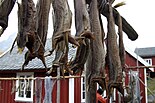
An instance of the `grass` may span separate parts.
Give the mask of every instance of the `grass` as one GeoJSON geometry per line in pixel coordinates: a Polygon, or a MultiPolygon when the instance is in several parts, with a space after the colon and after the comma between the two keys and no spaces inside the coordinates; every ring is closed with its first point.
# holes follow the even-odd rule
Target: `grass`
{"type": "Polygon", "coordinates": [[[149,89],[150,89],[150,91],[148,90],[148,95],[151,95],[151,92],[154,94],[155,94],[155,78],[149,78],[147,79],[147,85],[149,89]],[[152,91],[150,92],[150,91],[152,91]]]}

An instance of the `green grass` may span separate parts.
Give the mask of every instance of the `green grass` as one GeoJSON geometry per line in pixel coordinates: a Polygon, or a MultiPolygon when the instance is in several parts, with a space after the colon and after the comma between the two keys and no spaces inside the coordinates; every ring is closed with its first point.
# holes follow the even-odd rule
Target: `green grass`
{"type": "MultiPolygon", "coordinates": [[[[147,85],[150,90],[154,95],[155,93],[155,78],[148,78],[147,81],[147,85]]],[[[150,93],[148,89],[148,95],[152,94],[150,93]]]]}

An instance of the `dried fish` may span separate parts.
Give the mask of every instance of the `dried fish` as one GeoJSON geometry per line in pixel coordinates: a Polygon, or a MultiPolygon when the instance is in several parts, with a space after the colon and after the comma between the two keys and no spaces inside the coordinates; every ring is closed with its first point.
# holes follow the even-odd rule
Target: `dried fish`
{"type": "MultiPolygon", "coordinates": [[[[55,58],[53,62],[53,67],[48,71],[52,71],[53,68],[60,66],[61,68],[62,74],[64,74],[64,69],[67,69],[68,55],[69,48],[68,46],[69,42],[75,45],[79,46],[79,44],[71,35],[71,30],[70,32],[72,20],[72,13],[71,11],[67,0],[54,0],[53,2],[52,0],[52,4],[54,11],[53,19],[54,27],[54,31],[52,37],[52,50],[51,50],[49,55],[51,55],[55,49],[55,58]]],[[[47,72],[48,74],[51,72],[47,72]]]]}
{"type": "Polygon", "coordinates": [[[19,52],[22,52],[23,51],[26,46],[30,52],[33,53],[34,53],[34,48],[33,48],[35,40],[35,18],[34,20],[35,14],[35,6],[33,0],[22,0],[20,5],[18,2],[18,32],[17,37],[16,39],[19,52]]]}
{"type": "MultiPolygon", "coordinates": [[[[52,1],[52,3],[54,11],[54,16],[53,14],[54,18],[53,16],[54,31],[52,37],[52,46],[51,55],[52,53],[56,48],[58,43],[63,40],[67,41],[76,45],[79,46],[78,42],[71,36],[70,31],[72,20],[72,13],[69,7],[68,2],[67,0],[56,0],[52,1]]],[[[68,44],[67,42],[66,46],[68,44]]]]}
{"type": "Polygon", "coordinates": [[[15,1],[17,0],[2,0],[0,3],[0,37],[2,35],[5,30],[8,26],[8,17],[13,8],[15,4],[15,1]]]}
{"type": "MultiPolygon", "coordinates": [[[[121,15],[122,21],[122,26],[123,24],[122,28],[123,30],[127,35],[130,40],[136,40],[138,38],[138,34],[137,33],[134,29],[125,19],[125,17],[124,19],[121,15]]],[[[98,6],[100,10],[100,13],[107,18],[109,18],[109,11],[108,2],[107,4],[108,0],[98,0],[98,6]]],[[[116,25],[118,25],[118,16],[119,12],[114,8],[112,8],[113,10],[113,15],[115,22],[116,25]]],[[[90,4],[91,0],[86,0],[86,3],[89,4],[90,4]]]]}
{"type": "Polygon", "coordinates": [[[120,14],[118,14],[118,28],[119,42],[119,53],[121,64],[122,70],[124,68],[125,64],[125,50],[123,40],[123,36],[122,23],[122,19],[120,14]]]}
{"type": "Polygon", "coordinates": [[[29,52],[31,51],[27,51],[26,55],[25,53],[25,61],[22,67],[23,69],[25,65],[26,66],[29,62],[30,61],[35,58],[36,58],[36,57],[40,59],[44,65],[47,71],[47,66],[46,66],[44,54],[45,50],[44,46],[45,47],[47,37],[48,23],[49,14],[50,8],[51,0],[39,0],[37,3],[37,10],[35,20],[36,18],[36,36],[33,48],[34,48],[34,53],[29,52]]]}
{"type": "MultiPolygon", "coordinates": [[[[94,34],[95,40],[90,40],[90,48],[88,57],[86,65],[86,77],[87,77],[86,79],[88,80],[87,83],[89,87],[87,87],[88,93],[87,92],[88,99],[90,95],[96,95],[96,82],[100,84],[104,90],[105,86],[104,81],[105,80],[101,78],[104,78],[104,74],[105,58],[105,53],[103,41],[103,33],[102,33],[103,31],[101,27],[101,23],[99,17],[100,14],[99,13],[98,5],[97,0],[91,0],[90,7],[90,18],[91,26],[91,30],[94,34]],[[101,81],[103,82],[100,82],[101,81]],[[101,84],[102,83],[104,84],[101,84]]],[[[96,98],[94,97],[93,98],[89,98],[91,99],[86,101],[89,103],[94,103],[96,102],[96,98]]]]}
{"type": "Polygon", "coordinates": [[[81,45],[77,48],[76,55],[73,61],[71,61],[70,65],[69,63],[69,67],[73,72],[73,74],[78,74],[80,72],[81,75],[82,73],[82,72],[84,69],[84,65],[86,62],[88,57],[90,46],[89,45],[89,41],[86,37],[84,40],[85,44],[81,43],[83,44],[79,44],[81,45]]]}
{"type": "Polygon", "coordinates": [[[108,88],[109,96],[113,95],[112,94],[112,90],[113,88],[117,88],[117,90],[123,94],[122,81],[122,69],[121,62],[119,54],[119,48],[117,42],[117,37],[115,29],[113,14],[112,7],[112,3],[113,2],[109,1],[109,11],[108,26],[107,41],[107,48],[108,58],[109,78],[109,83],[108,88]]]}
{"type": "Polygon", "coordinates": [[[85,0],[74,0],[74,4],[75,16],[75,21],[76,35],[74,35],[79,37],[82,36],[87,38],[94,39],[94,37],[90,30],[90,23],[88,11],[86,5],[85,0]]]}

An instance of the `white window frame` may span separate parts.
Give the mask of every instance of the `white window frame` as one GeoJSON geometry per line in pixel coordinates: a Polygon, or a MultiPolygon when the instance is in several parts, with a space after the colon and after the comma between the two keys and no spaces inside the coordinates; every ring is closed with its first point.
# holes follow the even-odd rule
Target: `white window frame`
{"type": "MultiPolygon", "coordinates": [[[[31,80],[31,98],[27,98],[25,93],[26,89],[25,91],[26,87],[27,86],[24,86],[24,97],[19,97],[19,88],[18,90],[19,84],[19,80],[16,80],[16,90],[17,90],[15,94],[15,101],[18,102],[31,102],[32,103],[33,101],[33,92],[34,84],[34,80],[31,80]]],[[[25,85],[26,85],[26,80],[29,80],[25,77],[30,76],[33,78],[34,77],[34,73],[32,72],[26,72],[28,73],[24,72],[26,73],[17,73],[17,78],[21,78],[19,77],[24,76],[25,79],[24,80],[25,85]]]]}
{"type": "Polygon", "coordinates": [[[82,77],[81,80],[81,103],[85,103],[86,97],[85,95],[85,98],[83,98],[83,93],[84,91],[86,95],[86,93],[85,82],[85,77],[82,77]],[[85,89],[83,91],[83,85],[85,89]]]}
{"type": "Polygon", "coordinates": [[[152,59],[150,58],[146,58],[148,59],[144,59],[148,64],[152,65],[152,59]]]}
{"type": "Polygon", "coordinates": [[[74,103],[74,78],[70,78],[69,81],[69,103],[74,103]]]}

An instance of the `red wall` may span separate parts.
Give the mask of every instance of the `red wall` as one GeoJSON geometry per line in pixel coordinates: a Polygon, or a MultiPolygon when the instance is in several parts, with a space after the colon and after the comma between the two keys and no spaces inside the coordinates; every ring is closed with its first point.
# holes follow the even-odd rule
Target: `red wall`
{"type": "Polygon", "coordinates": [[[80,78],[75,78],[74,81],[74,103],[81,103],[81,78],[79,79],[80,78]]]}
{"type": "MultiPolygon", "coordinates": [[[[11,94],[13,85],[15,82],[12,80],[6,80],[8,81],[4,80],[1,80],[0,83],[0,103],[14,103],[14,99],[16,99],[14,97],[15,93],[11,94]]],[[[9,77],[9,78],[17,76],[14,74],[10,75],[9,73],[5,73],[4,70],[1,74],[0,72],[0,77],[9,77]]]]}
{"type": "MultiPolygon", "coordinates": [[[[126,63],[129,67],[136,66],[137,66],[137,60],[130,55],[131,54],[126,53],[126,63]]],[[[140,81],[140,91],[141,89],[140,93],[141,91],[141,96],[143,96],[142,101],[141,103],[146,103],[145,94],[145,87],[140,81]]],[[[139,74],[140,78],[143,82],[144,83],[145,83],[144,72],[144,68],[139,68],[139,74]]],[[[126,85],[128,85],[128,81],[129,81],[128,75],[126,75],[126,85]]],[[[138,66],[145,66],[143,65],[139,62],[138,61],[138,66]]],[[[137,69],[132,69],[133,71],[137,71],[137,69]]],[[[130,70],[129,68],[128,70],[130,70]]],[[[128,73],[128,72],[127,71],[127,73],[128,73]]]]}
{"type": "MultiPolygon", "coordinates": [[[[147,59],[152,58],[152,65],[155,65],[155,56],[150,56],[152,57],[143,57],[143,59],[147,59]]],[[[155,69],[154,67],[154,71],[155,73],[155,69]]]]}
{"type": "Polygon", "coordinates": [[[14,100],[15,98],[14,97],[15,93],[11,94],[13,83],[13,81],[12,80],[6,81],[7,80],[2,80],[1,82],[0,80],[1,83],[0,84],[1,88],[0,89],[1,89],[0,94],[0,103],[15,103],[14,100]]]}
{"type": "MultiPolygon", "coordinates": [[[[133,67],[137,66],[137,60],[132,56],[126,52],[126,59],[125,63],[128,67],[132,67],[135,66],[133,67]]],[[[142,101],[141,103],[146,103],[145,94],[145,86],[140,82],[140,83],[141,96],[143,96],[142,101]]],[[[145,81],[144,76],[144,70],[145,69],[141,68],[139,70],[140,79],[143,81],[144,84],[145,82],[144,79],[145,81]]],[[[130,69],[126,69],[126,76],[125,81],[126,87],[128,85],[129,81],[129,75],[128,74],[130,69]]],[[[106,65],[106,72],[108,76],[108,68],[106,65]]],[[[118,100],[118,95],[116,95],[116,103],[119,103],[117,102],[118,100]]],[[[139,61],[138,64],[140,66],[145,66],[143,65],[142,65],[139,61]]],[[[137,71],[137,69],[132,69],[132,71],[137,71]]]]}
{"type": "MultiPolygon", "coordinates": [[[[19,102],[16,102],[14,101],[15,97],[15,93],[11,94],[12,89],[13,85],[13,81],[11,80],[2,80],[0,81],[1,83],[0,85],[2,89],[0,92],[0,103],[21,103],[19,102]]],[[[69,103],[69,79],[61,79],[60,82],[60,103],[69,103]]],[[[80,78],[76,78],[75,81],[74,88],[75,96],[74,95],[75,102],[73,103],[80,103],[81,101],[81,80],[80,78]]],[[[57,95],[57,83],[56,81],[52,92],[52,103],[56,103],[57,95]]],[[[42,103],[43,103],[45,93],[44,86],[44,79],[42,82],[42,100],[41,98],[42,103]]],[[[2,75],[0,72],[0,77],[11,77],[16,77],[16,74],[15,73],[11,73],[10,76],[7,75],[5,76],[5,74],[2,76],[2,75]]],[[[43,73],[37,72],[39,73],[35,73],[34,76],[38,76],[39,77],[44,76],[44,73],[43,73]]],[[[35,103],[35,94],[34,96],[34,103],[35,103]]],[[[23,103],[25,102],[21,102],[22,103],[23,103]]]]}
{"type": "MultiPolygon", "coordinates": [[[[13,81],[7,81],[3,80],[5,81],[1,81],[1,88],[4,89],[0,91],[0,103],[15,103],[14,99],[15,97],[15,93],[11,94],[12,87],[13,85],[13,81]]],[[[62,79],[60,84],[61,86],[60,90],[61,94],[60,93],[61,101],[59,102],[64,103],[68,103],[69,101],[69,79],[62,79]]],[[[73,81],[75,81],[74,88],[75,95],[74,96],[74,103],[80,103],[81,101],[81,80],[80,78],[77,78],[73,81]]],[[[135,66],[138,64],[137,63],[136,59],[131,56],[130,54],[126,53],[126,63],[129,67],[131,66],[135,66]]],[[[142,96],[143,96],[142,103],[145,103],[146,99],[145,101],[145,86],[140,82],[141,97],[142,96]]],[[[4,73],[4,70],[3,73],[0,73],[0,77],[16,77],[16,73],[15,72],[13,73],[9,73],[11,72],[4,73]]],[[[53,89],[52,96],[52,103],[56,103],[56,92],[57,88],[56,83],[53,89]]],[[[37,77],[45,77],[45,72],[39,71],[40,72],[35,72],[34,76],[37,77]]],[[[140,72],[140,77],[141,79],[145,84],[144,79],[144,69],[140,68],[139,70],[140,72]]],[[[42,94],[43,92],[42,98],[43,96],[42,101],[43,101],[45,93],[44,88],[44,81],[41,83],[43,83],[42,94]]],[[[126,82],[126,86],[128,83],[128,77],[127,75],[126,82]]],[[[142,66],[142,64],[140,63],[138,63],[139,66],[142,66]]],[[[35,101],[35,97],[34,95],[34,99],[35,101]]],[[[155,61],[154,58],[153,61],[155,61]]],[[[133,69],[136,70],[138,69],[133,69]]]]}

